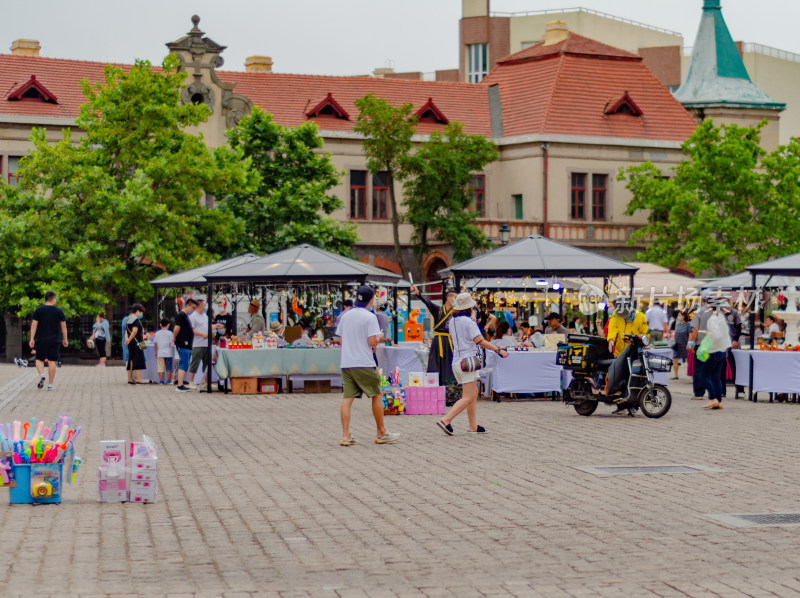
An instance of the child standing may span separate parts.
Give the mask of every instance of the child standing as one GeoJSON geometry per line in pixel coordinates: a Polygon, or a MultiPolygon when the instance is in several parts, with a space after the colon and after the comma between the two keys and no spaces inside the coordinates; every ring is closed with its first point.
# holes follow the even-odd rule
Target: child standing
{"type": "Polygon", "coordinates": [[[163,318],[160,322],[161,328],[154,336],[154,342],[157,361],[157,369],[159,377],[159,384],[170,384],[172,377],[173,361],[174,349],[173,334],[169,329],[170,323],[169,319],[163,318]]]}

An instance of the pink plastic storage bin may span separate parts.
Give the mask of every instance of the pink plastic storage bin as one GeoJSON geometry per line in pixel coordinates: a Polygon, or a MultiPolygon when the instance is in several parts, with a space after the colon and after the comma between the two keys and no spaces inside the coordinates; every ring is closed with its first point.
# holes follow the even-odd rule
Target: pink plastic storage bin
{"type": "Polygon", "coordinates": [[[445,387],[439,386],[437,387],[406,387],[405,390],[406,401],[405,414],[445,414],[445,387]]]}

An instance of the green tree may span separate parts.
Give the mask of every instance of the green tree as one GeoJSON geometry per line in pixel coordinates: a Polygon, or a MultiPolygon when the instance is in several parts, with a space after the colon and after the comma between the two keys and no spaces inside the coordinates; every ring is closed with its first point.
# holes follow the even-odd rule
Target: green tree
{"type": "Polygon", "coordinates": [[[649,223],[632,234],[631,244],[641,241],[646,247],[636,257],[670,267],[686,264],[693,272],[721,275],[740,270],[750,264],[800,250],[800,183],[800,144],[795,140],[768,155],[759,145],[763,123],[754,128],[729,125],[716,127],[709,120],[702,122],[681,148],[687,157],[675,168],[674,176],[668,176],[650,162],[637,166],[620,169],[617,179],[625,182],[633,197],[625,212],[630,215],[643,211],[649,212],[649,223]]]}
{"type": "Polygon", "coordinates": [[[352,245],[358,240],[354,225],[340,223],[328,216],[344,205],[331,191],[339,182],[341,175],[332,164],[329,154],[319,152],[324,143],[315,123],[308,122],[294,128],[277,125],[270,115],[256,108],[235,127],[227,133],[230,145],[249,159],[253,170],[259,174],[260,182],[256,188],[249,192],[227,195],[224,208],[246,223],[247,234],[241,238],[241,248],[258,253],[267,253],[302,243],[306,243],[350,257],[352,245]]]}
{"type": "Polygon", "coordinates": [[[399,233],[399,225],[401,218],[395,192],[395,179],[402,180],[406,175],[404,166],[413,147],[412,140],[417,121],[416,117],[411,115],[412,105],[407,103],[394,107],[387,100],[369,95],[354,101],[359,113],[353,130],[364,135],[363,150],[367,160],[367,167],[372,173],[386,172],[391,208],[391,217],[395,255],[395,259],[405,277],[408,271],[401,252],[399,233]]]}
{"type": "Polygon", "coordinates": [[[417,257],[417,267],[421,271],[423,258],[429,252],[428,233],[436,239],[452,245],[455,261],[462,261],[471,257],[474,250],[490,247],[490,242],[474,223],[478,213],[472,210],[472,196],[469,185],[473,172],[482,171],[485,165],[497,159],[498,155],[494,144],[481,136],[464,134],[462,123],[451,123],[441,132],[432,132],[429,141],[422,145],[414,155],[408,158],[405,167],[408,177],[404,185],[406,211],[404,219],[413,227],[412,239],[417,257]]]}
{"type": "Polygon", "coordinates": [[[82,88],[87,99],[76,122],[84,134],[74,140],[66,130],[61,141],[49,144],[44,130],[34,130],[30,138],[35,148],[21,161],[18,187],[0,185],[0,307],[27,314],[48,288],[58,292],[60,305],[70,314],[87,313],[123,294],[147,299],[153,293],[148,281],[163,272],[196,266],[218,257],[242,232],[241,224],[199,204],[204,192],[218,195],[222,189],[247,188],[253,178],[241,153],[223,147],[211,152],[200,137],[185,130],[204,121],[209,114],[206,105],[180,104],[180,90],[185,74],[177,72],[178,58],[169,55],[163,63],[163,71],[155,72],[147,61],[138,61],[127,72],[115,66],[106,67],[104,81],[95,85],[84,80],[82,88]]]}

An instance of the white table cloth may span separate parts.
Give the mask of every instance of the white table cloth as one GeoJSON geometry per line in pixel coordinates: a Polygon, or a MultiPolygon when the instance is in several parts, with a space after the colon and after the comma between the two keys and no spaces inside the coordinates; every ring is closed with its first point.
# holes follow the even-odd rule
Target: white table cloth
{"type": "MultiPolygon", "coordinates": [[[[494,392],[510,393],[531,393],[560,392],[568,385],[572,378],[572,373],[556,364],[556,351],[533,351],[521,352],[511,351],[508,358],[503,359],[492,352],[488,352],[486,358],[486,369],[492,368],[491,375],[484,376],[494,392]]],[[[663,384],[667,387],[669,372],[655,372],[654,381],[663,384]]],[[[671,348],[657,348],[647,350],[658,355],[671,358],[672,353],[671,348]]]]}
{"type": "Polygon", "coordinates": [[[786,351],[753,351],[737,349],[733,351],[736,364],[736,385],[750,387],[750,357],[753,357],[753,392],[788,393],[800,393],[800,352],[786,351]]]}
{"type": "Polygon", "coordinates": [[[490,385],[493,392],[528,394],[533,393],[562,392],[562,367],[556,364],[556,351],[511,351],[507,358],[501,358],[493,352],[487,352],[486,359],[486,368],[492,368],[490,385]]]}

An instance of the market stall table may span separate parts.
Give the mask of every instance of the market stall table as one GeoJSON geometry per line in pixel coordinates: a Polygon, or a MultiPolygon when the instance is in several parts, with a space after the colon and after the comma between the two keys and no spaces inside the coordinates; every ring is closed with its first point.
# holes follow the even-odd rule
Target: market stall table
{"type": "Polygon", "coordinates": [[[216,371],[221,379],[245,377],[249,378],[312,375],[340,376],[341,348],[284,348],[282,349],[223,349],[219,351],[216,367],[216,371]]]}
{"type": "MultiPolygon", "coordinates": [[[[501,358],[496,353],[486,352],[486,368],[492,368],[491,376],[487,376],[487,383],[493,392],[498,393],[532,394],[553,392],[560,393],[569,383],[572,377],[571,372],[556,364],[556,351],[515,351],[511,350],[507,359],[501,358]]],[[[648,351],[658,355],[671,358],[672,354],[670,347],[649,348],[648,351]]],[[[668,374],[664,372],[656,372],[654,378],[657,383],[668,385],[668,374]]]]}
{"type": "Polygon", "coordinates": [[[752,365],[752,392],[787,393],[800,393],[800,352],[790,351],[779,351],[749,350],[735,349],[733,353],[736,364],[736,374],[735,385],[749,387],[750,383],[751,363],[752,365]]]}

